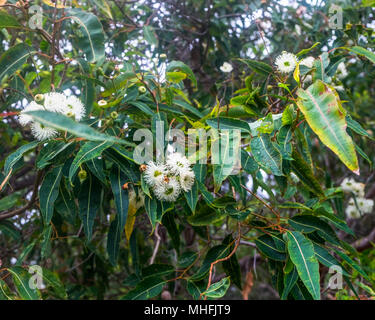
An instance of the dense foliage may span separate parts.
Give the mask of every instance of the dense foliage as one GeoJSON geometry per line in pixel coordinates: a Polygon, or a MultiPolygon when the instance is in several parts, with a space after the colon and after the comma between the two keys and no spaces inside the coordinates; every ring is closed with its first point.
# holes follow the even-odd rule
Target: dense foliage
{"type": "Polygon", "coordinates": [[[373,299],[375,283],[375,220],[373,202],[375,197],[374,150],[375,61],[372,1],[341,1],[333,12],[330,1],[169,0],[122,1],[118,0],[56,1],[30,1],[0,0],[0,299],[216,299],[220,298],[341,299],[373,299]],[[190,146],[199,147],[198,137],[190,134],[195,131],[209,136],[206,148],[191,151],[190,146]],[[189,139],[178,145],[177,129],[189,139]],[[153,162],[140,163],[137,157],[147,154],[153,162]],[[342,14],[342,26],[339,17],[332,26],[333,14],[342,14]],[[187,156],[169,154],[173,148],[187,156]],[[238,161],[230,161],[233,154],[238,154],[238,161]]]}

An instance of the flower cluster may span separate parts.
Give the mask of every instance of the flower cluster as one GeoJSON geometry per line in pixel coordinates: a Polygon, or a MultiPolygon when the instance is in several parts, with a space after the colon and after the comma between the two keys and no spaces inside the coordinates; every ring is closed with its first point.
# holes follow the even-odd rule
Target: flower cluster
{"type": "Polygon", "coordinates": [[[165,164],[155,163],[151,161],[147,164],[146,170],[144,172],[144,177],[147,184],[152,187],[154,193],[158,200],[171,202],[176,201],[181,191],[188,192],[192,188],[195,179],[195,175],[190,166],[190,163],[187,158],[179,153],[173,153],[168,156],[165,164]]]}
{"type": "Polygon", "coordinates": [[[55,137],[58,133],[55,129],[47,127],[40,123],[32,120],[34,119],[29,115],[25,113],[31,111],[45,110],[53,112],[60,113],[73,118],[77,121],[79,121],[85,116],[85,108],[81,101],[75,96],[66,96],[65,94],[54,92],[44,94],[39,94],[35,96],[35,101],[32,101],[25,109],[20,112],[19,121],[22,126],[31,125],[31,130],[35,138],[39,140],[43,140],[55,137]]]}
{"type": "Polygon", "coordinates": [[[344,192],[354,194],[355,198],[352,197],[349,201],[348,205],[345,212],[348,218],[352,218],[356,219],[361,217],[361,213],[371,213],[374,203],[374,201],[370,199],[366,199],[364,192],[365,185],[354,180],[350,178],[345,178],[341,184],[341,187],[344,192]]]}

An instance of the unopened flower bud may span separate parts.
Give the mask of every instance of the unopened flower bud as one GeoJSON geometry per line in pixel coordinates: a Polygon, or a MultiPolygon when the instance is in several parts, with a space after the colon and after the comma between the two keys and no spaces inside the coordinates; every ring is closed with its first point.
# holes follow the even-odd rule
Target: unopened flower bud
{"type": "Polygon", "coordinates": [[[35,101],[38,102],[42,102],[44,99],[44,95],[42,94],[39,94],[35,95],[35,101]]]}

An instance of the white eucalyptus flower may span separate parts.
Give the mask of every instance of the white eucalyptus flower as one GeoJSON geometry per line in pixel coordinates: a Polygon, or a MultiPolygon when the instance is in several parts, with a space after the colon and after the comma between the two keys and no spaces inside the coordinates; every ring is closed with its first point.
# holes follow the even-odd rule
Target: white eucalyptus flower
{"type": "Polygon", "coordinates": [[[309,68],[312,68],[315,60],[315,58],[311,56],[307,57],[301,60],[300,65],[303,65],[309,68]]]}
{"type": "Polygon", "coordinates": [[[51,92],[44,95],[44,106],[47,111],[62,113],[63,113],[66,108],[66,106],[67,100],[65,95],[61,93],[53,92],[51,92]]]}
{"type": "Polygon", "coordinates": [[[294,54],[283,51],[282,54],[277,57],[275,63],[280,73],[288,73],[292,72],[295,68],[297,63],[297,58],[294,54]]]}
{"type": "Polygon", "coordinates": [[[233,68],[231,64],[227,62],[224,62],[222,66],[220,68],[221,71],[225,73],[229,73],[233,71],[233,68]]]}
{"type": "Polygon", "coordinates": [[[364,198],[364,190],[365,186],[363,183],[359,183],[354,180],[355,179],[350,178],[346,178],[342,181],[341,186],[342,190],[345,192],[349,193],[353,193],[359,198],[364,198]]]}
{"type": "Polygon", "coordinates": [[[345,211],[347,217],[351,219],[357,219],[361,217],[361,213],[360,212],[356,206],[348,205],[345,211]]]}
{"type": "Polygon", "coordinates": [[[345,62],[341,62],[338,66],[337,69],[336,74],[339,79],[343,79],[348,76],[348,72],[344,63],[345,62]]]}
{"type": "Polygon", "coordinates": [[[85,114],[85,108],[83,104],[80,99],[75,96],[71,96],[66,99],[66,104],[62,113],[70,117],[75,117],[73,118],[77,121],[81,121],[85,114]]]}
{"type": "Polygon", "coordinates": [[[144,173],[144,177],[146,182],[151,186],[155,186],[160,184],[164,182],[166,171],[165,165],[161,164],[155,164],[155,163],[151,161],[147,163],[147,167],[144,173]]]}
{"type": "Polygon", "coordinates": [[[190,163],[188,159],[183,155],[180,153],[176,152],[168,155],[167,158],[166,164],[168,169],[170,170],[172,174],[181,174],[185,172],[190,169],[190,163]]]}
{"type": "Polygon", "coordinates": [[[358,206],[361,211],[361,212],[366,213],[371,213],[373,208],[374,202],[373,200],[369,199],[362,198],[358,198],[357,201],[358,206]]]}
{"type": "Polygon", "coordinates": [[[180,189],[181,189],[179,182],[173,177],[169,177],[169,178],[164,180],[163,183],[155,185],[153,190],[158,200],[163,201],[173,202],[176,201],[180,193],[180,189]]]}
{"type": "Polygon", "coordinates": [[[180,174],[180,184],[182,189],[186,192],[190,191],[194,184],[195,176],[194,172],[191,170],[186,170],[186,171],[180,174]]]}
{"type": "Polygon", "coordinates": [[[19,123],[23,126],[25,126],[31,122],[33,121],[33,120],[32,116],[25,114],[25,112],[41,110],[45,109],[44,108],[43,106],[39,104],[34,101],[32,101],[29,105],[25,107],[25,109],[21,111],[18,119],[19,123]]]}
{"type": "Polygon", "coordinates": [[[36,139],[40,141],[48,139],[55,137],[58,133],[55,129],[48,127],[47,127],[42,124],[38,122],[33,122],[31,125],[31,130],[33,135],[36,139]]]}

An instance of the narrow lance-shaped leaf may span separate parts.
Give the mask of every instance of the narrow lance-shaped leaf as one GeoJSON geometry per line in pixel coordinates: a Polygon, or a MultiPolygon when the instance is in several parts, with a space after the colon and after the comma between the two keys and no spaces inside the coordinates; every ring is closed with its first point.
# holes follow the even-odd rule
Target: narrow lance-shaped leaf
{"type": "Polygon", "coordinates": [[[6,11],[1,10],[0,13],[0,28],[21,28],[22,26],[13,15],[8,14],[6,11]]]}
{"type": "MultiPolygon", "coordinates": [[[[29,282],[30,278],[32,275],[26,271],[26,270],[21,267],[13,267],[13,268],[6,269],[11,273],[13,281],[17,290],[17,291],[22,299],[27,300],[39,300],[41,296],[39,290],[35,287],[30,287],[29,282]]],[[[33,285],[35,285],[34,282],[33,285]]]]}
{"type": "Polygon", "coordinates": [[[88,61],[93,62],[97,61],[101,59],[105,56],[104,37],[104,33],[103,28],[99,20],[96,16],[91,13],[83,11],[79,9],[70,9],[66,11],[67,17],[78,23],[80,27],[83,36],[80,39],[80,45],[82,49],[85,54],[88,61]]]}
{"type": "Polygon", "coordinates": [[[22,146],[15,151],[6,158],[4,166],[4,179],[0,184],[0,192],[7,181],[8,181],[12,172],[13,168],[14,165],[22,158],[25,153],[35,148],[39,143],[38,141],[34,141],[32,142],[22,146]]]}
{"type": "Polygon", "coordinates": [[[265,168],[270,170],[274,175],[281,176],[283,175],[281,167],[282,167],[282,158],[279,150],[274,147],[270,139],[269,135],[261,134],[260,136],[252,138],[251,143],[251,151],[257,163],[261,166],[265,168]]]}
{"type": "Polygon", "coordinates": [[[73,177],[73,176],[81,165],[81,164],[85,162],[96,158],[100,156],[104,150],[110,147],[113,143],[111,142],[102,141],[102,142],[91,141],[86,143],[81,147],[81,148],[74,159],[71,165],[69,172],[69,178],[71,182],[73,177]]]}
{"type": "Polygon", "coordinates": [[[345,118],[345,113],[337,94],[333,88],[318,80],[306,90],[300,89],[297,91],[298,97],[297,105],[305,116],[305,118],[311,128],[318,136],[322,142],[334,152],[347,167],[355,173],[359,174],[358,160],[353,142],[351,138],[346,131],[347,124],[345,118]]]}
{"type": "Polygon", "coordinates": [[[126,178],[118,166],[113,166],[113,167],[110,173],[110,178],[111,186],[114,197],[116,208],[117,214],[115,220],[111,224],[110,229],[108,235],[107,250],[112,264],[115,265],[117,261],[119,246],[122,232],[123,233],[127,217],[129,204],[128,193],[126,190],[123,190],[122,186],[126,178]]]}
{"type": "Polygon", "coordinates": [[[0,81],[5,77],[11,75],[25,63],[30,54],[34,53],[36,51],[31,51],[30,47],[23,43],[20,43],[11,48],[4,53],[0,58],[0,81]]]}
{"type": "Polygon", "coordinates": [[[206,297],[209,298],[218,299],[223,297],[226,293],[230,285],[230,277],[227,277],[215,283],[210,285],[210,287],[202,294],[206,297]]]}
{"type": "Polygon", "coordinates": [[[299,275],[304,284],[315,300],[320,300],[320,283],[319,268],[319,264],[315,256],[314,249],[312,242],[305,237],[299,232],[294,231],[287,233],[288,243],[288,250],[290,257],[292,261],[296,267],[299,275]]]}
{"type": "Polygon", "coordinates": [[[68,117],[64,115],[48,111],[42,110],[40,111],[34,111],[24,113],[28,114],[33,117],[34,120],[48,127],[58,130],[62,131],[66,131],[78,137],[84,138],[90,141],[103,141],[116,143],[123,144],[130,144],[129,142],[101,133],[89,126],[75,121],[68,117]]]}
{"type": "Polygon", "coordinates": [[[86,235],[88,240],[90,241],[92,236],[92,230],[94,222],[94,219],[99,208],[101,199],[101,191],[100,184],[96,178],[89,174],[87,178],[81,186],[81,190],[78,196],[79,208],[79,213],[84,229],[86,235]]]}
{"type": "Polygon", "coordinates": [[[53,213],[55,200],[57,199],[59,191],[59,187],[62,174],[62,166],[58,166],[60,167],[56,167],[49,172],[47,174],[44,179],[39,191],[40,207],[41,212],[43,216],[43,219],[46,225],[50,223],[53,213]]]}
{"type": "Polygon", "coordinates": [[[373,63],[375,64],[375,53],[372,52],[362,47],[358,46],[353,46],[355,47],[348,48],[349,51],[355,53],[359,55],[364,56],[368,59],[373,63]]]}
{"type": "Polygon", "coordinates": [[[86,116],[87,116],[91,113],[96,94],[95,91],[94,79],[88,77],[90,74],[90,67],[88,62],[83,59],[80,58],[76,59],[76,60],[82,71],[86,76],[81,78],[83,79],[81,80],[82,86],[81,92],[82,92],[81,98],[83,103],[84,103],[86,110],[86,116]]]}

